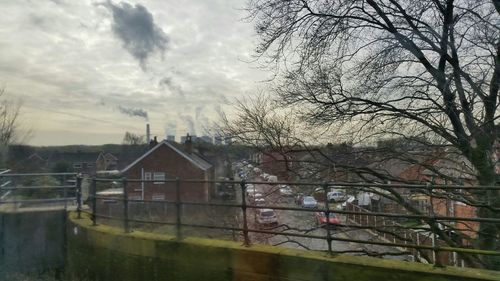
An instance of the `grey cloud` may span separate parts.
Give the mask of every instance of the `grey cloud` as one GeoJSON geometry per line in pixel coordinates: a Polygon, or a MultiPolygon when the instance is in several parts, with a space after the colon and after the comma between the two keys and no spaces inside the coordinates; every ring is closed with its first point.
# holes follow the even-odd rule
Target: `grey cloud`
{"type": "Polygon", "coordinates": [[[125,1],[119,4],[115,4],[109,1],[104,5],[112,11],[113,15],[113,23],[112,28],[114,33],[123,43],[124,48],[136,59],[138,60],[142,68],[145,69],[147,60],[150,55],[156,51],[163,53],[166,49],[169,41],[169,38],[162,29],[155,24],[152,14],[148,11],[146,7],[140,4],[133,6],[125,1]]]}
{"type": "Polygon", "coordinates": [[[138,108],[130,108],[124,107],[120,105],[119,107],[118,105],[118,110],[122,113],[129,116],[135,116],[144,118],[147,122],[148,118],[148,114],[144,109],[138,108]]]}
{"type": "Polygon", "coordinates": [[[184,92],[180,85],[178,85],[173,81],[172,77],[165,77],[161,79],[158,84],[161,89],[167,89],[174,94],[177,94],[181,96],[184,96],[184,92]]]}

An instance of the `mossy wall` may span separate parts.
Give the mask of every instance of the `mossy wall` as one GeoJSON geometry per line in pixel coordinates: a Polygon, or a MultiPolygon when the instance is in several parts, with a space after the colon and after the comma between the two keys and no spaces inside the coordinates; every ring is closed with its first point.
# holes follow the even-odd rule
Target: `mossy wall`
{"type": "Polygon", "coordinates": [[[39,210],[23,211],[21,210],[13,212],[0,211],[0,277],[8,272],[42,272],[50,270],[62,270],[65,258],[66,211],[62,209],[60,210],[39,210]]]}
{"type": "Polygon", "coordinates": [[[73,213],[69,215],[68,230],[68,248],[66,274],[70,280],[184,280],[203,281],[212,280],[285,280],[289,281],[324,280],[350,280],[363,281],[382,280],[386,281],[395,280],[428,280],[445,281],[500,280],[500,272],[449,267],[445,268],[436,268],[431,265],[385,260],[373,258],[342,255],[332,256],[324,253],[267,246],[244,247],[238,243],[197,238],[186,238],[179,242],[173,236],[136,232],[124,234],[121,229],[104,226],[92,226],[88,218],[77,219],[73,213]]]}

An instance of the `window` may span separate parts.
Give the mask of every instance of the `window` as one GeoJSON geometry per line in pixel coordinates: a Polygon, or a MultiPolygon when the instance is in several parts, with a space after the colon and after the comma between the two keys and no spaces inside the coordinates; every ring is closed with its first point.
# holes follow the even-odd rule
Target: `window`
{"type": "Polygon", "coordinates": [[[152,200],[154,201],[161,200],[165,200],[165,194],[158,193],[154,193],[152,196],[152,200]]]}
{"type": "Polygon", "coordinates": [[[151,172],[145,172],[144,175],[144,180],[151,180],[152,179],[151,172]]]}
{"type": "Polygon", "coordinates": [[[73,163],[73,168],[77,169],[81,169],[82,168],[82,164],[80,163],[73,163]]]}
{"type": "MultiPolygon", "coordinates": [[[[137,194],[132,194],[128,196],[128,200],[138,201],[142,200],[142,199],[141,195],[137,194]]],[[[136,203],[135,201],[134,203],[136,203]]]]}
{"type": "Polygon", "coordinates": [[[155,182],[158,181],[164,181],[166,177],[165,178],[165,173],[163,172],[154,172],[153,175],[153,180],[155,180],[154,184],[164,184],[164,182],[155,182]]]}

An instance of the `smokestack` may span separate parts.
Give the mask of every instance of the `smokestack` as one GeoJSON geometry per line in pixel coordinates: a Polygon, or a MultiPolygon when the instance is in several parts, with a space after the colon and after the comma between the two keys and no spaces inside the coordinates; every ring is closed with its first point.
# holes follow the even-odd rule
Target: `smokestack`
{"type": "Polygon", "coordinates": [[[146,125],[146,141],[148,144],[151,140],[150,135],[150,125],[148,122],[146,125]]]}
{"type": "Polygon", "coordinates": [[[185,143],[184,143],[186,151],[190,154],[192,154],[192,141],[191,137],[188,132],[186,138],[185,143]]]}

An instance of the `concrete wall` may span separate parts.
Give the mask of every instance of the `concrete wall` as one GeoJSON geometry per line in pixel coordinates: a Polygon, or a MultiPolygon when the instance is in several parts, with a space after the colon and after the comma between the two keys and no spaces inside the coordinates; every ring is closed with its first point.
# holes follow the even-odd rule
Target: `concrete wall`
{"type": "Polygon", "coordinates": [[[52,210],[39,210],[8,212],[0,211],[0,275],[6,272],[41,272],[49,270],[53,270],[62,269],[64,265],[65,253],[65,247],[66,211],[62,209],[58,210],[52,210]]]}
{"type": "Polygon", "coordinates": [[[418,280],[434,280],[439,281],[450,280],[459,281],[500,280],[500,273],[491,271],[448,267],[444,268],[435,268],[430,265],[343,255],[331,256],[324,253],[267,246],[244,247],[240,243],[194,238],[186,238],[179,242],[172,236],[137,232],[125,234],[119,229],[106,226],[92,226],[89,218],[77,219],[73,213],[68,216],[68,251],[66,273],[71,280],[204,280],[285,280],[289,281],[326,280],[352,280],[361,281],[382,280],[386,281],[397,280],[413,281],[418,280]]]}

